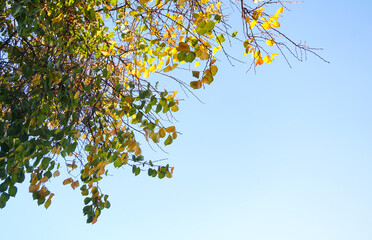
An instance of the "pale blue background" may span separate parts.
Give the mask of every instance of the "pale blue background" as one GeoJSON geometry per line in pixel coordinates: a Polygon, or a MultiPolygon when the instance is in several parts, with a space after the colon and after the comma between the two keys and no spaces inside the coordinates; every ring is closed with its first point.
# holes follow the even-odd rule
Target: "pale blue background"
{"type": "MultiPolygon", "coordinates": [[[[293,69],[288,68],[283,58],[278,57],[273,64],[260,67],[256,73],[245,73],[247,66],[237,65],[234,69],[224,59],[216,81],[204,90],[198,91],[198,96],[207,104],[202,104],[191,98],[182,103],[181,110],[176,114],[178,130],[184,133],[168,149],[170,161],[175,167],[174,178],[161,180],[149,178],[144,174],[136,177],[127,170],[116,170],[113,177],[107,178],[101,186],[110,196],[112,208],[104,211],[96,225],[87,225],[81,211],[83,205],[80,193],[58,183],[52,188],[56,194],[49,210],[37,206],[26,186],[20,187],[17,197],[9,201],[5,209],[0,210],[0,239],[134,239],[221,240],[229,239],[280,240],[372,240],[372,109],[372,76],[371,52],[372,30],[370,19],[372,0],[336,1],[309,0],[291,7],[292,12],[285,12],[281,23],[284,29],[297,40],[307,40],[309,45],[326,49],[320,54],[332,63],[327,64],[312,56],[304,64],[292,61],[293,69]]],[[[147,151],[146,158],[156,158],[164,153],[147,151]]]]}

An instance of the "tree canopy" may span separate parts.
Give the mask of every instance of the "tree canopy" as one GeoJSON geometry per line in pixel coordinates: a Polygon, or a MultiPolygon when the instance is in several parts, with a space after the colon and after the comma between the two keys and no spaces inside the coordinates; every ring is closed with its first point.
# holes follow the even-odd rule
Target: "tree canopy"
{"type": "Polygon", "coordinates": [[[5,207],[7,201],[17,193],[17,184],[24,182],[27,174],[30,180],[29,191],[38,204],[48,208],[54,195],[48,187],[48,182],[59,176],[62,169],[70,176],[60,181],[65,185],[69,185],[74,189],[78,188],[85,197],[83,211],[88,223],[95,223],[102,210],[111,206],[107,196],[99,187],[100,180],[107,175],[109,166],[117,168],[131,167],[135,175],[145,172],[151,177],[172,177],[173,168],[163,161],[159,162],[146,160],[142,154],[141,142],[157,147],[167,146],[175,140],[179,132],[172,123],[173,113],[179,111],[179,101],[176,89],[166,89],[154,79],[153,75],[171,79],[179,84],[180,89],[190,92],[212,83],[218,71],[216,54],[233,61],[237,56],[230,56],[226,48],[231,42],[242,44],[242,57],[251,62],[249,68],[271,63],[276,55],[288,53],[301,60],[301,53],[314,52],[305,45],[297,44],[280,31],[280,18],[286,7],[283,2],[268,0],[258,1],[174,0],[9,0],[0,2],[0,187],[0,208],[5,207]],[[232,18],[240,19],[241,26],[235,29],[229,25],[232,18]],[[178,79],[173,73],[179,70],[184,72],[185,79],[178,79]]]}

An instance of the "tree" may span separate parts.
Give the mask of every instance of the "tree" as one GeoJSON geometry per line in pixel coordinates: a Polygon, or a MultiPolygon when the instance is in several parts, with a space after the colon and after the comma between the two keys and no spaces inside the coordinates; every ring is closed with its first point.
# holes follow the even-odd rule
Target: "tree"
{"type": "Polygon", "coordinates": [[[171,144],[177,137],[178,130],[167,119],[172,119],[172,113],[180,110],[176,91],[161,89],[151,76],[156,75],[170,78],[178,82],[181,88],[191,91],[212,83],[218,70],[215,54],[222,51],[228,60],[235,59],[226,52],[226,40],[240,42],[243,46],[244,55],[253,55],[252,67],[272,62],[277,52],[288,51],[301,60],[295,51],[316,53],[305,45],[297,44],[280,31],[279,18],[286,6],[280,1],[232,1],[224,4],[216,0],[57,0],[10,0],[0,2],[0,180],[0,208],[4,208],[9,198],[15,196],[17,191],[16,184],[24,181],[27,174],[30,178],[29,189],[37,203],[48,208],[54,195],[47,187],[49,181],[60,174],[63,165],[70,176],[62,181],[64,185],[69,185],[74,189],[79,188],[85,198],[83,212],[87,217],[87,223],[95,223],[102,210],[111,207],[107,196],[99,188],[99,182],[107,173],[108,166],[120,167],[129,165],[136,176],[145,170],[149,176],[161,178],[172,176],[173,170],[169,165],[145,160],[141,150],[140,141],[146,141],[158,146],[171,144]],[[225,11],[238,11],[242,24],[242,34],[231,28],[225,11]],[[182,69],[195,79],[188,83],[176,78],[172,72],[182,69]],[[197,70],[199,65],[203,65],[203,70],[197,70]]]}

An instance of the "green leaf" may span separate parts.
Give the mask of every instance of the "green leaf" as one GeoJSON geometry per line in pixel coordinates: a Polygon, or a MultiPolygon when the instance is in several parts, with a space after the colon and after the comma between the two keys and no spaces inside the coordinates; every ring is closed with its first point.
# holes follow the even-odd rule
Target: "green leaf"
{"type": "Polygon", "coordinates": [[[145,113],[149,113],[151,110],[152,109],[152,105],[150,104],[148,104],[145,109],[145,113]]]}
{"type": "Polygon", "coordinates": [[[39,206],[40,205],[43,204],[45,202],[45,198],[41,197],[42,198],[39,198],[37,202],[39,206]]]}
{"type": "Polygon", "coordinates": [[[0,202],[5,203],[8,201],[10,196],[8,195],[10,194],[8,194],[4,192],[4,193],[1,194],[0,198],[0,202]]]}
{"type": "Polygon", "coordinates": [[[77,146],[77,142],[75,142],[73,143],[68,145],[67,150],[68,153],[70,153],[74,152],[77,146]]]}
{"type": "Polygon", "coordinates": [[[4,182],[0,184],[0,192],[4,192],[8,189],[8,185],[9,185],[8,181],[5,180],[4,182]]]}
{"type": "Polygon", "coordinates": [[[17,188],[14,186],[10,186],[8,192],[10,196],[14,197],[15,196],[17,192],[17,188]]]}
{"type": "Polygon", "coordinates": [[[215,26],[215,22],[211,21],[208,21],[205,26],[204,28],[209,31],[213,30],[214,26],[215,26]]]}
{"type": "Polygon", "coordinates": [[[89,11],[89,15],[91,20],[95,20],[96,18],[96,14],[93,8],[92,7],[89,11]]]}
{"type": "MultiPolygon", "coordinates": [[[[91,198],[87,197],[84,199],[84,204],[87,205],[91,200],[91,198]]],[[[84,210],[83,209],[83,211],[84,211],[84,210]]]]}
{"type": "Polygon", "coordinates": [[[180,52],[177,54],[177,58],[180,62],[185,60],[186,54],[182,52],[180,52]]]}
{"type": "Polygon", "coordinates": [[[159,172],[158,177],[159,179],[163,179],[165,176],[166,175],[162,172],[159,172]]]}
{"type": "Polygon", "coordinates": [[[111,38],[116,34],[114,32],[110,32],[108,35],[109,38],[111,38]]]}
{"type": "Polygon", "coordinates": [[[122,166],[123,164],[120,158],[117,158],[114,163],[114,167],[118,168],[122,166]]]}
{"type": "Polygon", "coordinates": [[[184,61],[189,62],[189,63],[193,62],[196,56],[196,54],[194,52],[190,51],[190,53],[189,51],[184,59],[184,61]]]}
{"type": "Polygon", "coordinates": [[[92,207],[90,204],[89,206],[85,206],[83,209],[83,214],[86,215],[91,211],[92,207]]]}
{"type": "Polygon", "coordinates": [[[25,77],[29,77],[31,76],[33,72],[30,66],[26,65],[25,64],[22,68],[22,73],[25,77]]]}
{"type": "Polygon", "coordinates": [[[166,145],[166,146],[171,144],[173,141],[172,137],[169,135],[168,136],[166,140],[165,139],[164,145],[166,145]]]}
{"type": "Polygon", "coordinates": [[[88,217],[86,222],[89,223],[91,223],[93,220],[93,216],[90,216],[88,217]]]}
{"type": "Polygon", "coordinates": [[[224,36],[222,34],[216,37],[216,41],[220,44],[224,42],[225,40],[224,36]]]}
{"type": "Polygon", "coordinates": [[[222,17],[220,14],[216,14],[214,18],[218,23],[221,19],[222,17]]]}
{"type": "Polygon", "coordinates": [[[139,175],[141,171],[141,170],[138,166],[135,171],[135,176],[139,175]]]}
{"type": "Polygon", "coordinates": [[[44,170],[46,170],[48,167],[51,160],[52,159],[48,157],[44,157],[46,158],[43,158],[41,165],[44,170]]]}
{"type": "Polygon", "coordinates": [[[163,106],[159,103],[156,108],[155,112],[158,113],[161,111],[162,107],[163,106]]]}

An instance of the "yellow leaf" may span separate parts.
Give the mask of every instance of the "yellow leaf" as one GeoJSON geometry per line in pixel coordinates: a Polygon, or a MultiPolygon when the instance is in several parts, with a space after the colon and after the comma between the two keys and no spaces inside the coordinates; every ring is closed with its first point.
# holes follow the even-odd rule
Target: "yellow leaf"
{"type": "Polygon", "coordinates": [[[155,72],[156,70],[156,65],[157,64],[153,65],[147,69],[150,71],[155,72]]]}
{"type": "Polygon", "coordinates": [[[150,72],[148,68],[144,73],[143,77],[146,78],[150,77],[149,76],[149,72],[150,72]]]}
{"type": "Polygon", "coordinates": [[[159,133],[150,133],[150,135],[149,135],[151,139],[152,139],[154,143],[159,143],[160,139],[160,137],[159,133]]]}
{"type": "Polygon", "coordinates": [[[63,14],[64,13],[60,13],[58,16],[52,19],[52,22],[58,22],[62,20],[63,14]]]}
{"type": "Polygon", "coordinates": [[[32,82],[31,80],[32,85],[36,86],[37,85],[40,83],[40,77],[42,77],[38,74],[36,75],[35,76],[32,80],[32,82]]]}
{"type": "Polygon", "coordinates": [[[105,51],[103,51],[101,52],[103,56],[109,56],[110,55],[109,52],[105,51]]]}
{"type": "Polygon", "coordinates": [[[175,139],[177,138],[177,133],[174,131],[172,134],[172,138],[175,139]]]}
{"type": "Polygon", "coordinates": [[[164,138],[166,134],[166,133],[164,129],[165,128],[160,128],[159,130],[159,134],[160,138],[164,138]]]}
{"type": "Polygon", "coordinates": [[[206,4],[209,0],[201,0],[199,1],[203,4],[206,4]]]}
{"type": "Polygon", "coordinates": [[[170,126],[171,127],[168,127],[164,130],[169,133],[176,131],[175,130],[175,126],[170,126]]]}
{"type": "Polygon", "coordinates": [[[276,19],[277,21],[277,16],[273,16],[269,18],[269,23],[273,23],[276,19]]]}
{"type": "Polygon", "coordinates": [[[276,56],[278,56],[278,54],[276,53],[272,53],[271,55],[271,59],[272,59],[276,56]]]}
{"type": "Polygon", "coordinates": [[[200,62],[195,62],[195,66],[194,64],[195,68],[199,66],[200,64],[200,62]]]}
{"type": "Polygon", "coordinates": [[[277,10],[276,14],[283,13],[284,12],[284,8],[282,6],[277,10]]]}
{"type": "Polygon", "coordinates": [[[276,28],[280,27],[280,23],[277,21],[275,21],[272,25],[272,27],[276,28]]]}
{"type": "Polygon", "coordinates": [[[260,51],[256,51],[258,52],[255,52],[254,57],[257,59],[261,59],[262,58],[261,55],[260,51]]]}
{"type": "Polygon", "coordinates": [[[220,9],[221,2],[219,1],[216,5],[217,9],[220,9]]]}
{"type": "Polygon", "coordinates": [[[158,70],[161,70],[163,63],[163,61],[160,61],[158,65],[158,70]]]}
{"type": "Polygon", "coordinates": [[[173,105],[171,108],[172,113],[173,112],[177,112],[179,109],[180,108],[176,105],[173,105]]]}
{"type": "Polygon", "coordinates": [[[245,19],[246,22],[249,23],[250,23],[251,20],[250,19],[248,15],[245,19]]]}
{"type": "Polygon", "coordinates": [[[78,99],[79,95],[79,92],[76,92],[74,95],[73,99],[75,100],[78,99]]]}
{"type": "Polygon", "coordinates": [[[205,49],[205,50],[201,52],[201,54],[199,58],[202,60],[207,60],[209,57],[209,53],[207,49],[205,49]]]}
{"type": "Polygon", "coordinates": [[[211,68],[210,69],[212,76],[215,76],[218,70],[217,66],[213,65],[209,67],[211,68]]]}
{"type": "Polygon", "coordinates": [[[253,27],[258,23],[256,22],[258,21],[254,20],[250,22],[250,24],[249,28],[251,29],[255,28],[253,27]]]}
{"type": "Polygon", "coordinates": [[[184,3],[187,1],[185,0],[178,0],[178,5],[180,6],[184,6],[184,3]]]}
{"type": "Polygon", "coordinates": [[[268,22],[266,22],[262,24],[261,27],[265,29],[270,29],[271,27],[270,23],[268,22]]]}
{"type": "Polygon", "coordinates": [[[142,154],[142,152],[141,148],[139,148],[135,151],[135,155],[138,156],[142,154]]]}
{"type": "Polygon", "coordinates": [[[47,210],[48,208],[51,204],[51,199],[49,199],[45,202],[44,206],[47,210]]]}
{"type": "Polygon", "coordinates": [[[271,63],[272,61],[272,60],[269,56],[265,56],[263,60],[263,61],[267,63],[271,63]]]}
{"type": "Polygon", "coordinates": [[[276,43],[275,42],[272,38],[270,39],[269,39],[266,41],[267,45],[272,46],[276,43]]]}
{"type": "Polygon", "coordinates": [[[128,157],[127,153],[126,153],[122,155],[121,158],[121,162],[125,165],[126,165],[128,161],[128,157]]]}
{"type": "Polygon", "coordinates": [[[176,63],[172,65],[172,70],[173,70],[179,65],[176,63]]]}

